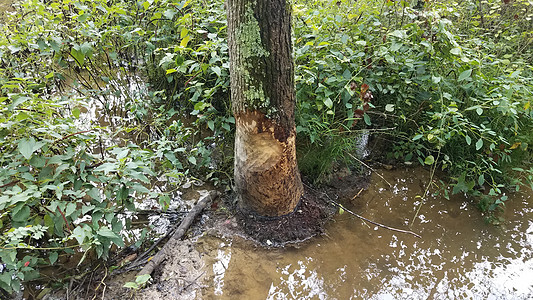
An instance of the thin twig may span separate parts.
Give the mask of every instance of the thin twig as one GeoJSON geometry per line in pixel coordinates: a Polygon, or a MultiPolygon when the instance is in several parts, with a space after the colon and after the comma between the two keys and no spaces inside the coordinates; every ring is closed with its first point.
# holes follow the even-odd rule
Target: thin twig
{"type": "Polygon", "coordinates": [[[72,232],[70,228],[70,224],[66,218],[64,213],[63,213],[59,207],[57,207],[57,209],[61,215],[66,224],[68,230],[72,235],[72,232]]]}
{"type": "Polygon", "coordinates": [[[92,300],[96,299],[97,294],[96,293],[102,284],[104,286],[102,294],[102,299],[104,299],[105,292],[106,288],[106,284],[104,282],[108,274],[107,266],[106,268],[105,266],[105,272],[104,276],[101,280],[99,284],[96,288],[95,290],[95,294],[92,299],[92,300]]]}
{"type": "Polygon", "coordinates": [[[392,187],[392,184],[390,183],[379,173],[365,163],[359,159],[355,157],[355,156],[348,152],[346,152],[350,157],[356,160],[364,166],[371,170],[371,171],[375,173],[389,185],[389,187],[392,187]]]}
{"type": "Polygon", "coordinates": [[[187,286],[183,287],[178,294],[180,294],[188,289],[192,284],[196,283],[198,279],[206,273],[206,271],[203,271],[203,272],[190,282],[189,282],[187,286]]]}
{"type": "Polygon", "coordinates": [[[56,141],[56,142],[64,140],[72,136],[85,133],[90,132],[94,129],[89,129],[91,130],[86,130],[73,133],[65,136],[56,141]]]}
{"type": "Polygon", "coordinates": [[[339,203],[333,200],[328,196],[327,196],[331,204],[339,208],[340,208],[354,216],[367,222],[375,225],[389,230],[413,235],[419,238],[421,238],[422,237],[418,234],[408,230],[404,230],[392,227],[373,221],[353,212],[345,207],[339,203]]]}
{"type": "Polygon", "coordinates": [[[21,181],[19,180],[15,180],[13,181],[8,183],[0,186],[0,189],[7,187],[12,186],[18,183],[19,182],[21,181]]]}
{"type": "Polygon", "coordinates": [[[361,194],[361,192],[365,189],[361,188],[360,191],[350,200],[352,201],[361,194]]]}
{"type": "MultiPolygon", "coordinates": [[[[324,195],[328,198],[330,204],[336,207],[340,208],[354,216],[360,219],[372,224],[392,231],[409,234],[413,235],[419,238],[423,238],[418,234],[408,230],[404,230],[392,227],[373,221],[362,216],[346,208],[341,204],[332,199],[331,198],[327,193],[323,192],[321,192],[324,195]]],[[[307,185],[306,185],[308,188],[316,192],[320,192],[315,190],[309,186],[307,185]]]]}
{"type": "Polygon", "coordinates": [[[433,166],[430,170],[430,177],[425,189],[424,192],[423,196],[421,197],[421,201],[411,222],[409,227],[412,228],[416,219],[420,212],[421,208],[425,201],[425,198],[428,192],[432,182],[437,165],[436,161],[437,162],[440,156],[440,149],[437,155],[437,158],[433,166]]]}

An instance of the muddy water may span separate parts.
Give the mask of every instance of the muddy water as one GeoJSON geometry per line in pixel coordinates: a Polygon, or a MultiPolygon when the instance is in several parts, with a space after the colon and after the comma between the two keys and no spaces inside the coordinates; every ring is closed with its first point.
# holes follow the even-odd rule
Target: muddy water
{"type": "MultiPolygon", "coordinates": [[[[327,235],[318,238],[298,249],[267,250],[253,247],[239,239],[221,239],[206,237],[200,240],[200,251],[213,254],[205,255],[209,273],[205,299],[529,299],[533,298],[533,193],[528,191],[520,194],[512,194],[507,208],[505,225],[498,227],[487,225],[478,211],[464,197],[456,197],[450,200],[428,195],[411,229],[422,236],[422,240],[410,235],[393,232],[367,225],[346,213],[337,216],[327,229],[327,235]]],[[[381,179],[373,174],[371,187],[350,203],[350,198],[345,201],[356,211],[373,220],[400,228],[407,228],[415,214],[429,176],[427,171],[420,169],[400,169],[391,171],[382,171],[391,188],[381,179]]]]}
{"type": "Polygon", "coordinates": [[[3,13],[7,11],[11,11],[12,9],[11,5],[13,1],[11,0],[0,0],[0,21],[2,21],[3,17],[3,13]]]}

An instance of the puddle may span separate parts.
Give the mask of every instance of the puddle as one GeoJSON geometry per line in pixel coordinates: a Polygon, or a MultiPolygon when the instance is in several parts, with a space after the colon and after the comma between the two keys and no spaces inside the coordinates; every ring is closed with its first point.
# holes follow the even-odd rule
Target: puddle
{"type": "MultiPolygon", "coordinates": [[[[339,215],[327,226],[327,234],[314,240],[298,249],[279,249],[269,250],[255,247],[239,239],[225,240],[207,236],[198,240],[198,249],[204,256],[209,274],[206,283],[209,287],[203,293],[205,299],[447,299],[527,299],[533,297],[533,208],[532,191],[510,195],[506,215],[506,225],[498,227],[487,225],[477,209],[461,195],[448,200],[429,196],[423,205],[412,229],[422,235],[422,239],[367,225],[346,213],[339,215]]],[[[391,189],[379,176],[373,175],[370,187],[349,204],[354,211],[376,221],[399,228],[407,229],[418,207],[429,173],[422,168],[381,171],[385,179],[393,185],[391,189]]]]}

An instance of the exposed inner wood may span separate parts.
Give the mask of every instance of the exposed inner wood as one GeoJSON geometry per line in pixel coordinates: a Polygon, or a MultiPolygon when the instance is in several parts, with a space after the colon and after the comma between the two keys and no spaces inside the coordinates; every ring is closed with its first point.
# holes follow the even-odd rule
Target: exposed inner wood
{"type": "Polygon", "coordinates": [[[240,198],[241,207],[252,210],[262,215],[275,216],[285,215],[292,212],[298,203],[303,193],[303,188],[297,166],[295,146],[295,131],[294,127],[287,135],[278,133],[283,129],[259,111],[251,111],[236,115],[235,168],[235,176],[236,190],[240,198]],[[278,140],[276,136],[289,136],[283,141],[278,140]]]}

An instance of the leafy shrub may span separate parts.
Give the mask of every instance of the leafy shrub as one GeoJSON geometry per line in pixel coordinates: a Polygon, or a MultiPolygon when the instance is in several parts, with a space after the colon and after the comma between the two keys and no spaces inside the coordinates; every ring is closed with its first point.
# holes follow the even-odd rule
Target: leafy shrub
{"type": "MultiPolygon", "coordinates": [[[[0,32],[0,220],[0,258],[2,262],[0,288],[8,292],[19,289],[20,282],[37,278],[39,266],[58,264],[62,254],[78,252],[105,258],[113,245],[123,246],[131,228],[129,219],[123,216],[134,212],[138,198],[156,198],[164,209],[168,205],[171,190],[155,191],[153,178],[171,183],[172,190],[187,176],[209,178],[219,183],[230,175],[234,121],[229,102],[229,75],[225,12],[223,1],[122,1],[49,1],[27,0],[6,16],[0,32]],[[83,123],[84,115],[97,111],[110,124],[83,123]],[[147,80],[148,86],[138,83],[147,80]]],[[[389,156],[401,162],[414,162],[448,171],[453,192],[476,195],[482,210],[493,212],[506,203],[506,188],[532,184],[531,153],[533,67],[531,47],[533,30],[531,0],[502,1],[347,1],[301,0],[294,3],[293,23],[297,103],[296,115],[300,168],[315,181],[324,180],[338,161],[355,164],[348,154],[357,151],[357,138],[365,129],[384,133],[389,142],[389,156]],[[374,98],[365,102],[368,85],[374,98]]]]}

